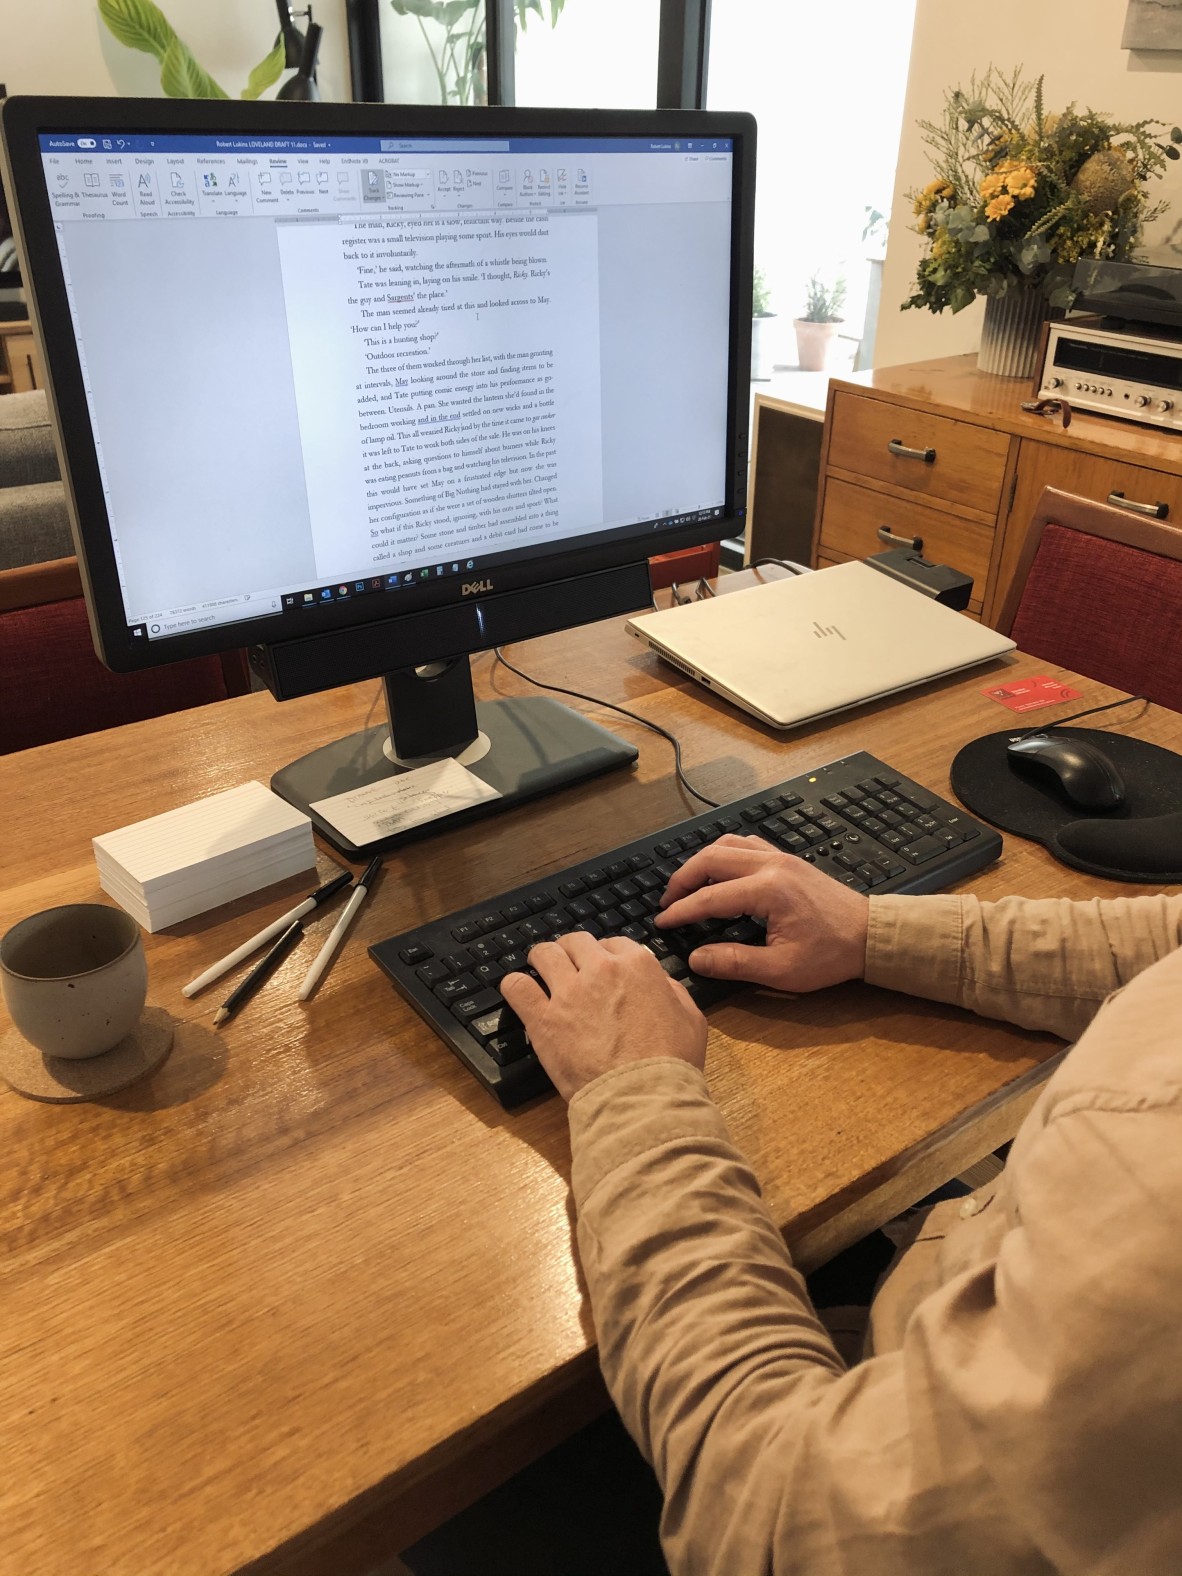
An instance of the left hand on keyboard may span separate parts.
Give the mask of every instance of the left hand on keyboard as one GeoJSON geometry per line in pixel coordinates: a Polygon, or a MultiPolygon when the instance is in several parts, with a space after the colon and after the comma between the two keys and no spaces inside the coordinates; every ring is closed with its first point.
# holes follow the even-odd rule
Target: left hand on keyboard
{"type": "Polygon", "coordinates": [[[573,932],[532,947],[528,959],[549,992],[523,972],[507,974],[499,983],[503,997],[523,1022],[531,1045],[562,1097],[569,1101],[580,1088],[614,1066],[659,1056],[678,1056],[701,1070],[704,1065],[708,1026],[682,986],[673,981],[649,949],[620,936],[600,941],[584,932],[573,932]]]}

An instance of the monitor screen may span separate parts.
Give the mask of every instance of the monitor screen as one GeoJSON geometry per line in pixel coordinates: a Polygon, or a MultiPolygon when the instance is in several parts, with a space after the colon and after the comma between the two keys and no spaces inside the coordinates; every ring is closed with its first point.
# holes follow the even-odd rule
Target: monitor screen
{"type": "Polygon", "coordinates": [[[545,614],[548,588],[743,530],[746,470],[754,124],[744,115],[85,100],[10,100],[3,108],[5,146],[58,423],[97,650],[117,670],[242,646],[314,654],[301,664],[258,664],[278,693],[296,693],[462,652],[614,611],[610,598],[561,599],[545,614]]]}

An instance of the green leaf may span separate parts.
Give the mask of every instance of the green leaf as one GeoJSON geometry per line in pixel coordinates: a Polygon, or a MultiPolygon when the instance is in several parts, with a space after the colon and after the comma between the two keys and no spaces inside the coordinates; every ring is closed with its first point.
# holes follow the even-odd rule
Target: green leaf
{"type": "Polygon", "coordinates": [[[241,97],[246,100],[256,100],[263,92],[277,81],[285,68],[285,51],[283,38],[280,36],[271,52],[253,68],[249,76],[247,85],[242,91],[241,97]]]}
{"type": "Polygon", "coordinates": [[[392,7],[396,14],[403,16],[412,15],[442,23],[441,13],[442,9],[442,0],[391,0],[392,7]]]}
{"type": "Polygon", "coordinates": [[[469,13],[475,9],[481,0],[447,0],[438,8],[437,19],[449,32],[469,13]]]}
{"type": "Polygon", "coordinates": [[[176,38],[175,31],[157,6],[150,0],[98,0],[99,14],[114,37],[125,46],[154,55],[157,60],[163,61],[170,46],[176,38]]]}
{"type": "Polygon", "coordinates": [[[204,70],[197,62],[187,47],[175,34],[163,60],[161,71],[161,85],[166,96],[181,98],[225,99],[229,96],[204,70]]]}

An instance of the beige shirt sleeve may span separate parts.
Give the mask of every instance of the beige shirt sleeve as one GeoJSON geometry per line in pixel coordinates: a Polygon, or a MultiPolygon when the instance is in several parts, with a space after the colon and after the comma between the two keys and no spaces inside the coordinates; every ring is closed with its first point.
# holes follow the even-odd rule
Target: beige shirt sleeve
{"type": "Polygon", "coordinates": [[[924,1344],[910,1361],[895,1352],[846,1371],[814,1311],[747,1164],[731,1144],[701,1075],[682,1061],[655,1059],[610,1071],[578,1094],[570,1106],[579,1248],[594,1312],[604,1376],[625,1423],[654,1468],[665,1496],[661,1537],[673,1576],[917,1576],[987,1570],[991,1576],[1050,1572],[1041,1561],[1023,1564],[1013,1531],[984,1470],[971,1419],[931,1403],[946,1368],[958,1362],[954,1341],[924,1344]]]}
{"type": "Polygon", "coordinates": [[[1182,896],[1150,896],[1091,901],[1006,899],[985,904],[970,896],[947,896],[871,898],[866,973],[867,983],[961,1006],[981,1014],[1074,1040],[1081,1033],[1106,997],[1182,943],[1182,896]]]}

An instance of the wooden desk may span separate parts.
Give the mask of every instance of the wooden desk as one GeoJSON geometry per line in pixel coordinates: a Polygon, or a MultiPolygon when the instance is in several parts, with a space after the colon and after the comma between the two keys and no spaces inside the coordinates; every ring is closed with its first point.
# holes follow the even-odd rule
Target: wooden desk
{"type": "MultiPolygon", "coordinates": [[[[294,1000],[308,946],[218,1035],[209,1028],[221,989],[185,1002],[179,986],[291,903],[311,882],[293,882],[148,939],[151,996],[180,1022],[172,1058],[150,1082],[99,1103],[55,1108],[0,1094],[2,1198],[0,1571],[6,1576],[190,1576],[245,1570],[345,1576],[374,1566],[592,1415],[603,1403],[572,1241],[565,1110],[554,1098],[505,1115],[401,1002],[365,954],[368,942],[695,812],[673,781],[667,744],[610,714],[603,719],[641,744],[640,767],[395,853],[324,988],[308,1007],[294,1000]]],[[[709,1075],[735,1138],[751,1158],[801,1263],[814,1265],[1013,1133],[1059,1044],[943,1007],[852,986],[788,1002],[750,990],[713,1011],[709,1075]]],[[[368,719],[379,691],[369,684],[281,706],[260,694],[0,759],[5,816],[0,927],[52,904],[99,899],[90,835],[249,779],[368,719]]],[[[513,649],[528,671],[625,701],[680,733],[693,780],[725,800],[862,747],[945,794],[950,759],[961,741],[1004,725],[1008,714],[979,693],[991,677],[1046,667],[1018,657],[827,723],[807,735],[774,736],[674,673],[611,624],[513,649]]],[[[1063,870],[1033,846],[1009,839],[1002,863],[973,882],[983,896],[1128,892],[1063,870]]],[[[1144,737],[1182,747],[1182,717],[1135,706],[1111,719],[1144,737]]],[[[475,665],[483,692],[520,692],[520,682],[482,657],[475,665]]],[[[1103,687],[1073,679],[1089,704],[1113,697],[1103,687]]]]}

